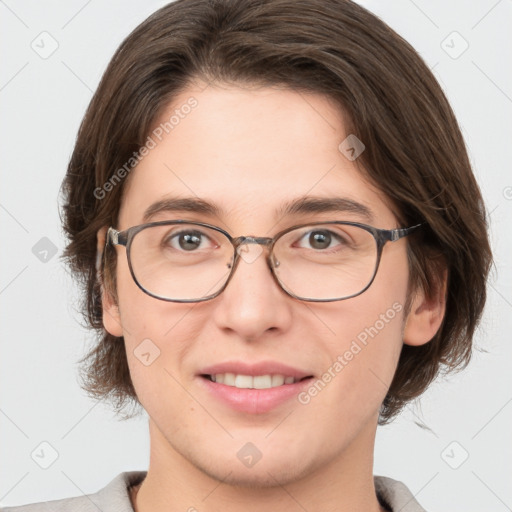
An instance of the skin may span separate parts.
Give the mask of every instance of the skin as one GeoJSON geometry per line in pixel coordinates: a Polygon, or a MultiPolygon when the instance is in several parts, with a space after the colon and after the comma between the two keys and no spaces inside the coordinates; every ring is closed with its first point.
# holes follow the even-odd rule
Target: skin
{"type": "MultiPolygon", "coordinates": [[[[428,301],[421,292],[415,293],[407,319],[402,309],[306,406],[293,399],[267,413],[257,415],[237,412],[211,397],[199,384],[196,372],[206,365],[228,360],[259,361],[278,360],[320,377],[366,326],[371,326],[395,303],[406,304],[408,276],[405,239],[385,245],[379,270],[371,287],[361,295],[347,300],[323,303],[304,302],[290,297],[275,284],[262,253],[251,263],[241,261],[226,290],[215,299],[190,305],[157,300],[140,291],[130,275],[124,247],[117,247],[118,304],[105,292],[103,298],[105,328],[113,335],[124,337],[131,376],[140,402],[149,415],[150,466],[133,504],[138,512],[167,512],[173,510],[225,511],[238,510],[252,511],[355,510],[380,511],[373,482],[373,452],[379,410],[396,368],[402,343],[420,345],[429,342],[440,326],[444,312],[443,292],[428,301]],[[135,348],[147,337],[159,348],[160,356],[147,367],[134,356],[135,348]],[[236,453],[249,441],[262,453],[261,461],[249,468],[240,462],[236,453]]],[[[349,220],[369,223],[357,213],[323,213],[281,218],[274,213],[283,203],[306,195],[347,197],[365,205],[373,212],[375,228],[400,228],[386,197],[363,178],[357,167],[337,149],[346,136],[344,116],[326,96],[267,87],[253,88],[217,84],[206,86],[198,82],[185,89],[161,116],[164,121],[192,95],[199,103],[132,171],[125,188],[117,229],[122,230],[142,223],[143,212],[150,204],[169,195],[196,196],[223,206],[224,214],[216,218],[193,212],[163,213],[151,220],[183,219],[209,222],[227,230],[232,235],[270,236],[291,225],[321,220],[349,220]]],[[[105,230],[98,232],[98,245],[103,243],[105,230]]]]}

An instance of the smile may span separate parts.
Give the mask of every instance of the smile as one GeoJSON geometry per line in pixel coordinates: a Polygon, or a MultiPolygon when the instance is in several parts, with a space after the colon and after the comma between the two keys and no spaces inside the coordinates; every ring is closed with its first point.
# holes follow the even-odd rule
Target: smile
{"type": "Polygon", "coordinates": [[[212,375],[204,376],[214,382],[241,389],[267,389],[296,383],[303,379],[278,374],[270,375],[272,374],[258,375],[254,376],[248,375],[229,373],[220,373],[212,375]]]}

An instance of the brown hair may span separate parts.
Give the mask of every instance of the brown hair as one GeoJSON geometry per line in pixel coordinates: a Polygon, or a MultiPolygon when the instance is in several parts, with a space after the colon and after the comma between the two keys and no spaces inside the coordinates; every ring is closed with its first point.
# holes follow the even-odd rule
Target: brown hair
{"type": "MultiPolygon", "coordinates": [[[[425,227],[409,239],[410,290],[423,289],[429,297],[437,290],[443,267],[448,271],[445,320],[435,337],[424,346],[403,346],[398,367],[381,410],[380,423],[388,422],[408,401],[420,395],[442,370],[464,368],[470,360],[474,331],[479,322],[486,299],[486,282],[492,259],[488,239],[485,207],[469,162],[462,135],[448,102],[432,73],[413,48],[381,20],[351,0],[178,0],[156,11],[124,40],[107,67],[82,121],[62,189],[64,194],[63,221],[70,242],[64,255],[83,286],[88,325],[97,330],[97,343],[82,360],[82,386],[93,396],[110,398],[118,413],[129,402],[138,403],[129,372],[123,339],[107,334],[102,323],[101,290],[95,267],[97,230],[106,225],[116,225],[125,179],[115,186],[103,187],[143,144],[165,106],[195,78],[223,83],[275,86],[327,95],[350,117],[350,129],[367,147],[358,160],[366,176],[398,207],[397,216],[403,226],[424,222],[425,227]]],[[[113,276],[114,258],[107,267],[113,276]]]]}

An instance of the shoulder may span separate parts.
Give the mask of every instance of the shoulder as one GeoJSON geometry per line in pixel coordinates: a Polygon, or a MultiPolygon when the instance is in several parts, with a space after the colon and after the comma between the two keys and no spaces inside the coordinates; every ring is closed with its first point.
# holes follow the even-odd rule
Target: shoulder
{"type": "Polygon", "coordinates": [[[96,493],[68,498],[18,506],[1,508],[1,512],[94,512],[112,510],[119,512],[133,512],[128,491],[128,487],[136,484],[143,480],[146,475],[145,471],[122,472],[114,478],[110,483],[96,493]]]}
{"type": "Polygon", "coordinates": [[[374,476],[375,489],[380,500],[391,508],[393,512],[397,511],[404,512],[426,512],[424,508],[420,505],[411,492],[404,483],[384,476],[374,476]]]}

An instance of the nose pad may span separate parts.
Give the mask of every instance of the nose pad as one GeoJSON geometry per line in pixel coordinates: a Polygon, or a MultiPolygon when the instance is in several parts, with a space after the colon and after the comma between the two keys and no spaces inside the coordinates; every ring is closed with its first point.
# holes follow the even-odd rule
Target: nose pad
{"type": "Polygon", "coordinates": [[[245,242],[237,247],[237,252],[242,259],[247,263],[251,264],[262,255],[263,249],[261,245],[256,243],[250,242],[245,242]],[[253,247],[249,247],[250,244],[253,247]]]}

